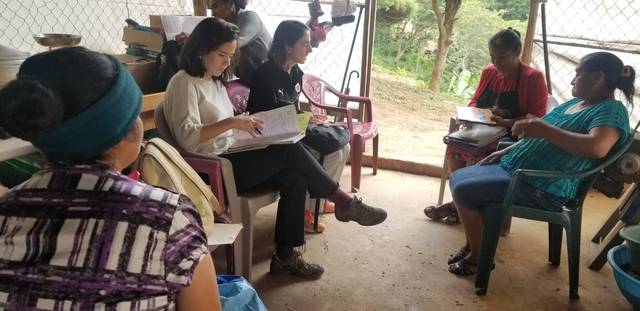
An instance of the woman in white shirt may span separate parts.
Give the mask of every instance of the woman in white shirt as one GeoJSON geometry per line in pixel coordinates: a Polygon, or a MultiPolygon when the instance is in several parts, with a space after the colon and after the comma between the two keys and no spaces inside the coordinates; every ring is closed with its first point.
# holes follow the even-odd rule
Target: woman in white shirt
{"type": "Polygon", "coordinates": [[[287,145],[274,145],[263,149],[227,154],[227,150],[233,142],[232,129],[244,130],[253,135],[258,135],[263,123],[260,119],[246,115],[233,116],[232,106],[223,83],[229,76],[228,68],[237,49],[238,27],[219,18],[212,17],[201,21],[194,30],[184,48],[181,57],[181,70],[170,81],[166,92],[165,117],[172,135],[183,150],[204,154],[219,155],[232,161],[238,192],[258,190],[275,190],[280,192],[275,232],[276,253],[272,256],[270,273],[288,273],[307,278],[319,278],[325,270],[319,265],[305,262],[300,253],[293,248],[304,245],[304,224],[305,196],[307,191],[315,198],[328,198],[336,204],[336,219],[345,222],[353,220],[364,226],[372,226],[382,222],[387,218],[384,210],[365,205],[360,198],[352,197],[339,189],[338,184],[329,177],[309,152],[298,143],[287,145]]]}

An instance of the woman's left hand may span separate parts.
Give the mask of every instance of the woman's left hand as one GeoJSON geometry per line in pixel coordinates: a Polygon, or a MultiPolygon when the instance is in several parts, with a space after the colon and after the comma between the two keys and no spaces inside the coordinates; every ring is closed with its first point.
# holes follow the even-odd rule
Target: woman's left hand
{"type": "Polygon", "coordinates": [[[511,130],[512,134],[519,139],[526,138],[546,138],[549,127],[547,123],[542,120],[538,118],[527,118],[515,122],[511,130]]]}
{"type": "Polygon", "coordinates": [[[495,125],[502,126],[508,128],[512,127],[514,125],[515,121],[516,120],[510,119],[505,119],[499,116],[495,115],[490,118],[497,124],[495,125]]]}

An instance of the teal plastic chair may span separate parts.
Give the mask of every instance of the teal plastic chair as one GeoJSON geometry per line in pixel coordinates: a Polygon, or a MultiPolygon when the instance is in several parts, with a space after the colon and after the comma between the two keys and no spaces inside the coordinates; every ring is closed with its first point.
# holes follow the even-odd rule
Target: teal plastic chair
{"type": "Polygon", "coordinates": [[[508,215],[515,217],[547,222],[549,230],[548,234],[549,246],[548,260],[551,265],[558,266],[560,262],[563,229],[566,230],[569,274],[570,284],[570,299],[579,299],[578,290],[580,247],[580,237],[583,203],[587,194],[593,185],[598,175],[607,167],[623,155],[634,141],[635,136],[631,135],[627,142],[616,151],[609,154],[603,162],[593,169],[579,173],[567,174],[562,172],[519,169],[514,172],[505,197],[501,204],[493,204],[483,209],[482,215],[484,223],[475,285],[476,295],[486,295],[487,289],[501,230],[508,215]],[[522,180],[527,177],[558,179],[576,178],[581,180],[576,197],[564,206],[561,211],[556,212],[522,206],[513,204],[514,197],[523,181],[522,180]]]}

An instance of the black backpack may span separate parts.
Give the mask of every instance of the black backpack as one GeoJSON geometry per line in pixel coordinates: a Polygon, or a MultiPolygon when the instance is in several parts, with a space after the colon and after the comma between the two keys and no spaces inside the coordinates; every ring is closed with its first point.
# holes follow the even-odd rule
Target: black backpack
{"type": "Polygon", "coordinates": [[[163,45],[162,51],[156,58],[156,64],[158,68],[158,79],[161,90],[165,90],[172,76],[180,70],[179,64],[180,58],[180,54],[183,46],[174,40],[167,40],[163,45]]]}

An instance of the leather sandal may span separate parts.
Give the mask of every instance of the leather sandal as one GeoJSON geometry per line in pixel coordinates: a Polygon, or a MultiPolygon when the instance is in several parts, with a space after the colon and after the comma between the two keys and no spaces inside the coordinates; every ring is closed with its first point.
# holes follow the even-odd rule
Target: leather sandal
{"type": "Polygon", "coordinates": [[[451,203],[451,202],[440,205],[434,205],[426,207],[423,211],[425,215],[429,218],[433,220],[439,220],[449,216],[451,214],[451,210],[455,210],[455,209],[451,203]]]}

